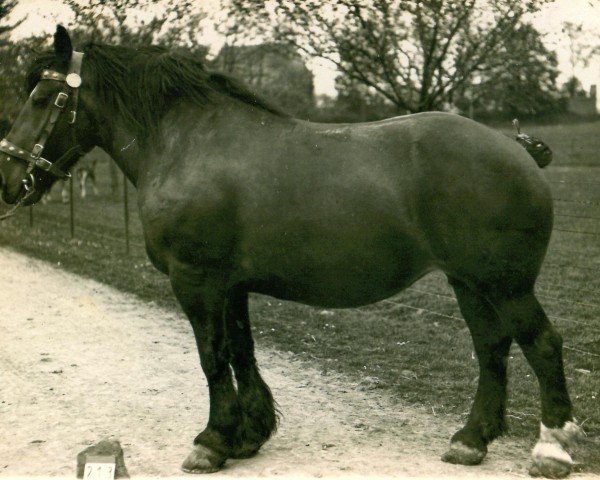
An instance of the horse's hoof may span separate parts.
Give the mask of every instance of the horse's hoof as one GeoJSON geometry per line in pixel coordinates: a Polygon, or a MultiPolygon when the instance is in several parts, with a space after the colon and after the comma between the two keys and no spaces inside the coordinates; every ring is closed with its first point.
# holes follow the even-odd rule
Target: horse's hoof
{"type": "Polygon", "coordinates": [[[558,478],[563,478],[569,475],[572,469],[573,463],[571,457],[561,445],[554,443],[539,442],[534,449],[532,456],[532,466],[530,467],[529,474],[535,477],[558,478]]]}
{"type": "Polygon", "coordinates": [[[211,449],[199,444],[195,446],[183,463],[181,468],[184,472],[197,474],[212,473],[220,470],[225,462],[226,458],[225,456],[219,454],[211,449]]]}
{"type": "Polygon", "coordinates": [[[532,452],[532,465],[529,471],[531,476],[541,476],[549,478],[563,478],[569,475],[573,469],[573,461],[570,454],[575,448],[577,444],[585,435],[582,429],[573,421],[569,421],[561,428],[548,428],[542,423],[540,429],[540,437],[532,452]]]}
{"type": "Polygon", "coordinates": [[[568,477],[572,469],[572,464],[555,459],[556,458],[546,458],[535,459],[529,470],[529,474],[533,477],[543,477],[555,479],[568,477]]]}
{"type": "Polygon", "coordinates": [[[441,459],[445,462],[454,464],[469,465],[477,465],[482,462],[487,452],[466,445],[459,441],[451,443],[450,449],[442,455],[441,459]]]}

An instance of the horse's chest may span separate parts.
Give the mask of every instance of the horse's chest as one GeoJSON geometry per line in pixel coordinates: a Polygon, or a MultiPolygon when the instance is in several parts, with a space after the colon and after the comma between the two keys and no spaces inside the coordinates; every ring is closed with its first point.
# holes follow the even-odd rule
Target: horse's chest
{"type": "Polygon", "coordinates": [[[238,235],[237,209],[228,201],[224,199],[215,200],[214,196],[196,194],[182,195],[182,191],[169,196],[163,193],[145,194],[140,203],[140,212],[148,254],[153,262],[159,269],[164,270],[173,258],[181,262],[203,266],[207,264],[222,263],[222,259],[231,257],[238,235]]]}

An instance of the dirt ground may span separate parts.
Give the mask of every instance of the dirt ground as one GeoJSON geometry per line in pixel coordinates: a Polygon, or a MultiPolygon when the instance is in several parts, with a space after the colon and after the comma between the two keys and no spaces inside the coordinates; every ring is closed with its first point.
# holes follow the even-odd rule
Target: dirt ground
{"type": "MultiPolygon", "coordinates": [[[[188,477],[178,469],[191,447],[191,441],[207,420],[208,396],[190,327],[179,312],[167,311],[88,279],[83,279],[42,262],[2,249],[0,253],[0,477],[64,476],[74,478],[77,452],[105,438],[118,439],[124,448],[126,464],[132,477],[188,477]]],[[[283,413],[279,430],[254,459],[226,462],[226,468],[209,478],[240,477],[415,477],[527,477],[530,445],[521,445],[508,438],[494,443],[483,465],[476,467],[451,466],[439,460],[453,431],[459,426],[457,417],[441,417],[433,412],[400,406],[376,391],[366,391],[340,376],[322,375],[318,370],[286,353],[261,349],[258,356],[262,371],[283,413]]]]}

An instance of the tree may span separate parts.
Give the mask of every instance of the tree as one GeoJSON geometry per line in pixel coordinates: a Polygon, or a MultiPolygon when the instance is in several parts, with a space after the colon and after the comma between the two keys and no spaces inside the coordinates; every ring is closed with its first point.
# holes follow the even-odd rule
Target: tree
{"type": "Polygon", "coordinates": [[[243,10],[237,11],[231,0],[219,0],[219,7],[213,11],[211,19],[217,30],[223,38],[223,44],[218,55],[221,59],[219,63],[224,72],[232,73],[237,70],[239,62],[246,63],[245,50],[237,47],[260,44],[267,45],[277,43],[266,41],[272,38],[269,19],[265,17],[266,9],[257,9],[245,18],[243,10]]]}
{"type": "Polygon", "coordinates": [[[567,36],[569,44],[569,58],[571,69],[571,77],[575,79],[575,71],[578,66],[588,67],[590,59],[600,53],[600,46],[593,40],[594,34],[590,31],[584,29],[582,23],[576,23],[565,21],[562,24],[562,32],[567,36]]]}
{"type": "MultiPolygon", "coordinates": [[[[195,39],[200,29],[199,24],[205,14],[195,7],[191,1],[164,0],[159,3],[164,7],[161,12],[150,15],[144,14],[148,7],[157,3],[150,0],[93,0],[86,2],[75,0],[64,1],[74,11],[75,19],[69,27],[76,45],[88,40],[133,46],[156,44],[172,47],[184,47],[202,55],[206,54],[207,48],[196,43],[195,39]]],[[[8,24],[8,15],[17,2],[0,0],[0,90],[3,97],[0,106],[0,118],[10,121],[21,105],[23,92],[23,80],[26,64],[34,54],[48,48],[51,36],[25,38],[15,43],[10,41],[9,33],[18,23],[8,24]]]]}
{"type": "Polygon", "coordinates": [[[158,2],[150,0],[93,0],[86,2],[75,0],[64,1],[74,12],[75,18],[71,25],[76,41],[89,40],[117,45],[139,46],[160,45],[172,48],[184,48],[205,55],[207,50],[204,46],[198,45],[196,38],[200,30],[200,23],[205,14],[190,1],[165,0],[158,2]],[[159,14],[156,8],[149,7],[162,7],[159,14]]]}
{"type": "Polygon", "coordinates": [[[8,39],[8,34],[21,22],[15,23],[9,23],[8,18],[10,14],[16,5],[17,4],[16,0],[0,0],[0,47],[3,47],[10,43],[8,39]]]}
{"type": "Polygon", "coordinates": [[[15,44],[10,40],[10,34],[14,28],[20,24],[24,19],[17,22],[11,21],[10,14],[18,2],[0,0],[0,107],[0,130],[5,132],[19,110],[22,102],[25,68],[25,64],[31,53],[31,49],[41,42],[37,39],[33,39],[15,44]]]}
{"type": "Polygon", "coordinates": [[[500,66],[493,65],[488,68],[486,64],[478,71],[477,84],[467,84],[457,92],[452,101],[465,112],[468,104],[473,105],[478,115],[510,118],[538,116],[549,113],[554,113],[564,108],[564,101],[555,83],[559,73],[556,54],[547,50],[541,39],[541,35],[529,23],[518,27],[511,36],[504,39],[498,47],[506,61],[500,66]]]}
{"type": "Polygon", "coordinates": [[[579,96],[580,97],[584,97],[586,94],[581,82],[577,77],[571,76],[564,84],[562,88],[565,93],[571,98],[579,96]]]}
{"type": "Polygon", "coordinates": [[[240,45],[236,46],[224,45],[217,56],[210,64],[215,70],[230,74],[244,81],[258,94],[287,112],[305,118],[310,117],[314,109],[314,92],[313,75],[307,68],[302,57],[287,45],[277,44],[262,44],[258,45],[240,45]]]}
{"type": "Polygon", "coordinates": [[[509,51],[503,46],[518,30],[525,14],[536,11],[547,0],[466,0],[462,1],[438,0],[337,0],[330,2],[315,0],[288,0],[272,3],[255,0],[231,0],[231,15],[238,19],[238,25],[267,26],[273,39],[289,43],[312,57],[320,57],[333,63],[341,73],[341,87],[354,87],[361,85],[390,102],[399,111],[417,112],[438,109],[458,91],[465,88],[475,75],[499,69],[510,59],[517,58],[530,48],[525,44],[515,45],[516,50],[509,51]]]}
{"type": "Polygon", "coordinates": [[[345,123],[349,122],[353,122],[375,121],[395,116],[398,113],[395,107],[380,96],[372,94],[360,85],[350,88],[346,88],[340,89],[339,93],[335,99],[322,99],[319,107],[313,116],[313,121],[345,123]]]}

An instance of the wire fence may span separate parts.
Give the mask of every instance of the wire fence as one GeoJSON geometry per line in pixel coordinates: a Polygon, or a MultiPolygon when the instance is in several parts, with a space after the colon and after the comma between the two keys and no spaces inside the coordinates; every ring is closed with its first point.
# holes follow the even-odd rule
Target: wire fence
{"type": "MultiPolygon", "coordinates": [[[[122,199],[123,223],[123,232],[122,236],[111,235],[99,232],[77,225],[75,204],[77,203],[74,184],[75,180],[72,175],[67,182],[68,187],[63,185],[63,189],[67,189],[68,192],[67,203],[69,207],[69,216],[68,214],[70,236],[73,240],[76,236],[76,228],[78,232],[112,241],[116,241],[125,245],[125,252],[129,254],[131,245],[143,248],[141,243],[132,242],[130,232],[130,219],[129,188],[127,178],[123,174],[122,181],[123,188],[122,199]]],[[[39,222],[58,226],[60,221],[49,219],[46,211],[44,217],[36,219],[34,207],[30,205],[28,214],[29,216],[29,224],[33,227],[36,221],[39,222]]]]}

